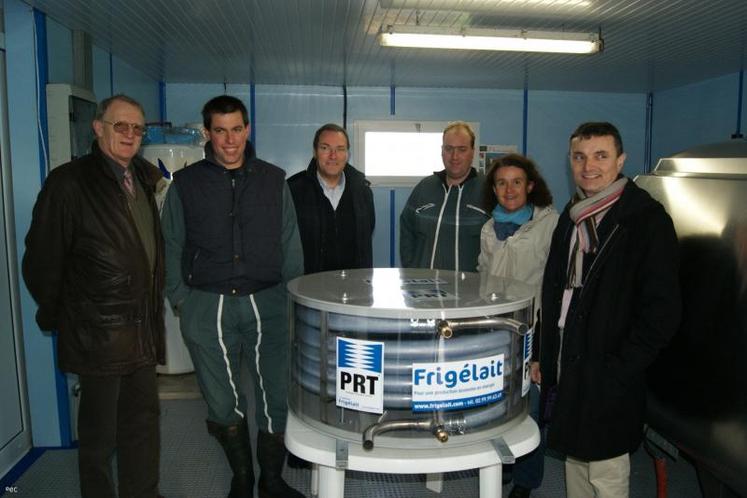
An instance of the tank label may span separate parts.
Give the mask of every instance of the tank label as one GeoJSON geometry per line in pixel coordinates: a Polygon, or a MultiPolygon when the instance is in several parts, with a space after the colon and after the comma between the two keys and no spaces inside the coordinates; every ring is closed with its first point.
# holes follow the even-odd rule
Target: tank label
{"type": "Polygon", "coordinates": [[[384,343],[337,337],[336,405],[344,408],[379,414],[383,413],[384,372],[383,367],[384,343]]]}
{"type": "Polygon", "coordinates": [[[523,366],[522,389],[522,397],[526,396],[531,386],[531,363],[534,328],[532,327],[524,337],[523,344],[523,366]]]}
{"type": "Polygon", "coordinates": [[[501,400],[504,396],[504,353],[479,359],[437,363],[415,363],[412,367],[412,412],[424,412],[440,410],[462,410],[492,403],[501,400]]]}
{"type": "Polygon", "coordinates": [[[442,289],[433,288],[431,289],[403,289],[402,293],[408,302],[422,302],[452,300],[456,299],[455,295],[442,289]]]}

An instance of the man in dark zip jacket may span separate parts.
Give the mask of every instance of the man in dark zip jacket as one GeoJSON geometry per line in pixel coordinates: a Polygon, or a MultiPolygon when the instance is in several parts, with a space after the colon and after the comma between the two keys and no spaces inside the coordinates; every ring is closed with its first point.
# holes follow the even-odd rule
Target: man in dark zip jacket
{"type": "Polygon", "coordinates": [[[551,412],[547,446],[566,455],[566,484],[568,497],[626,498],[629,493],[630,453],[636,450],[642,439],[645,405],[645,371],[678,328],[681,309],[678,278],[678,245],[672,221],[662,205],[620,173],[625,160],[620,133],[611,123],[585,123],[578,127],[570,138],[570,164],[577,192],[561,215],[553,236],[543,281],[540,350],[540,373],[545,413],[551,412]]]}
{"type": "Polygon", "coordinates": [[[369,184],[364,175],[348,163],[349,141],[346,129],[334,124],[325,124],[316,131],[313,143],[314,154],[306,170],[293,175],[288,182],[294,201],[304,254],[305,274],[329,270],[357,268],[369,268],[373,266],[372,249],[372,235],[375,224],[373,197],[369,184]]]}
{"type": "Polygon", "coordinates": [[[256,422],[258,427],[257,457],[261,471],[258,486],[259,498],[302,498],[301,494],[286,484],[281,476],[286,454],[283,436],[286,423],[289,333],[286,282],[303,273],[303,260],[294,207],[283,170],[256,157],[249,136],[248,110],[239,99],[225,95],[209,100],[201,110],[209,141],[204,148],[206,158],[177,172],[165,202],[163,224],[166,247],[166,290],[170,301],[179,314],[182,334],[194,364],[200,388],[208,406],[207,431],[221,443],[233,473],[229,498],[253,498],[254,476],[247,419],[247,405],[241,380],[242,360],[253,370],[256,422]]]}
{"type": "Polygon", "coordinates": [[[444,130],[442,140],[442,158],[444,169],[422,179],[413,189],[400,216],[400,238],[399,243],[401,266],[405,268],[424,268],[476,272],[480,249],[480,236],[482,227],[489,217],[482,207],[482,191],[484,179],[471,165],[474,157],[475,135],[469,124],[460,120],[449,124],[444,130]]]}
{"type": "Polygon", "coordinates": [[[138,102],[124,95],[116,95],[99,103],[93,126],[96,137],[91,153],[51,170],[35,204],[23,261],[23,274],[27,287],[39,306],[36,316],[40,329],[58,331],[57,354],[60,370],[78,374],[81,390],[78,418],[80,486],[83,498],[115,498],[110,459],[117,452],[120,498],[153,498],[157,497],[159,470],[159,410],[155,365],[164,362],[163,284],[163,245],[154,194],[161,175],[157,168],[136,156],[145,130],[143,108],[138,102]]]}

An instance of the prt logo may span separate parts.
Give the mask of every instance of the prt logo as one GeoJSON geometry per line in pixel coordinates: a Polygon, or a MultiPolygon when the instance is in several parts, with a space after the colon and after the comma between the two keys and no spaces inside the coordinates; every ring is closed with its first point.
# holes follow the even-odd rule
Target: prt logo
{"type": "Polygon", "coordinates": [[[337,356],[338,364],[338,388],[344,392],[362,395],[374,396],[378,394],[378,387],[383,371],[383,344],[381,343],[338,338],[338,352],[337,356]]]}

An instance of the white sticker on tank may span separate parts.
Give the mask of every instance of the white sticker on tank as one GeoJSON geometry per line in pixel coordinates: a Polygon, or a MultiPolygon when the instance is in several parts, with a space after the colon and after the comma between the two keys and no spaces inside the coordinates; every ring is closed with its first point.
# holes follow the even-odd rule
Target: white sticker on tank
{"type": "Polygon", "coordinates": [[[534,328],[532,327],[524,337],[523,340],[523,366],[522,389],[522,397],[526,396],[530,389],[531,385],[531,366],[530,364],[532,355],[533,339],[534,328]]]}
{"type": "Polygon", "coordinates": [[[384,366],[384,343],[337,337],[336,405],[344,408],[378,414],[383,413],[384,366]]]}
{"type": "Polygon", "coordinates": [[[440,410],[463,410],[496,402],[504,398],[504,353],[477,359],[435,363],[414,363],[412,367],[412,412],[426,412],[440,410]]]}

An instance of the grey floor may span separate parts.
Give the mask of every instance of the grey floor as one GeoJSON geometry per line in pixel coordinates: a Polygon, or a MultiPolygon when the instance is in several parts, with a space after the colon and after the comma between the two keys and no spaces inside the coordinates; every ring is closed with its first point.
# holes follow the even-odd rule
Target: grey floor
{"type": "MultiPolygon", "coordinates": [[[[160,490],[168,498],[221,498],[227,495],[230,478],[230,471],[219,446],[205,431],[206,406],[199,397],[192,376],[178,378],[166,378],[161,381],[162,449],[160,490]]],[[[445,474],[443,490],[440,495],[426,489],[424,475],[391,475],[356,472],[347,472],[345,484],[345,496],[356,498],[424,498],[428,497],[463,498],[478,497],[478,481],[476,470],[445,474]]],[[[13,497],[48,498],[78,497],[77,450],[48,450],[27,470],[15,484],[18,491],[13,497]]],[[[670,498],[701,498],[696,475],[692,466],[684,460],[667,460],[669,476],[668,490],[670,498]]],[[[656,495],[655,479],[652,460],[642,449],[632,456],[631,498],[650,498],[656,495]]],[[[564,498],[563,462],[547,455],[543,485],[531,495],[537,498],[564,498]]],[[[310,470],[285,468],[286,481],[309,497],[310,470]]],[[[511,490],[509,485],[504,487],[504,497],[511,490]]]]}

